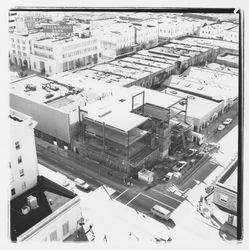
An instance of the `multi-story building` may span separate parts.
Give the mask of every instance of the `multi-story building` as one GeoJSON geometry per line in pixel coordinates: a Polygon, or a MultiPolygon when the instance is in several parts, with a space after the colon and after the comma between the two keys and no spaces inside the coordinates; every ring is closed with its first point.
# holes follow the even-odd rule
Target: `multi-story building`
{"type": "Polygon", "coordinates": [[[23,114],[12,109],[9,116],[10,124],[10,131],[11,135],[10,140],[10,164],[11,180],[10,184],[11,194],[11,199],[12,199],[20,195],[29,189],[34,187],[37,183],[38,170],[37,163],[36,149],[35,145],[34,134],[34,129],[37,124],[31,117],[23,114]]]}
{"type": "Polygon", "coordinates": [[[159,38],[162,39],[173,39],[185,36],[194,34],[203,24],[203,21],[186,18],[179,17],[171,18],[165,17],[167,18],[162,18],[158,20],[159,38]]]}
{"type": "Polygon", "coordinates": [[[215,39],[221,39],[229,41],[238,42],[238,27],[236,24],[225,22],[221,23],[215,23],[207,25],[203,25],[202,29],[201,27],[198,34],[201,37],[215,39]],[[232,35],[236,34],[237,36],[235,37],[232,35]]]}
{"type": "Polygon", "coordinates": [[[227,41],[235,42],[238,43],[239,41],[239,30],[238,26],[234,26],[236,27],[233,27],[224,31],[223,39],[227,41]]]}
{"type": "Polygon", "coordinates": [[[236,156],[230,163],[225,170],[219,177],[214,186],[213,203],[213,211],[214,215],[217,209],[223,212],[226,216],[226,223],[236,228],[237,226],[237,190],[238,182],[237,184],[238,176],[237,178],[238,160],[236,156]]]}
{"type": "Polygon", "coordinates": [[[9,116],[10,122],[10,146],[11,150],[10,169],[11,174],[10,187],[11,192],[10,205],[10,239],[15,242],[30,241],[63,241],[77,230],[82,219],[80,203],[79,197],[75,194],[61,186],[44,177],[39,175],[38,170],[34,134],[34,128],[37,123],[30,117],[12,109],[9,116]]]}
{"type": "Polygon", "coordinates": [[[91,37],[82,39],[77,37],[65,38],[45,38],[47,37],[31,42],[31,50],[32,52],[30,56],[31,64],[31,68],[35,71],[46,73],[47,75],[51,75],[73,69],[80,67],[89,65],[97,63],[99,58],[99,44],[97,38],[91,37]]]}
{"type": "Polygon", "coordinates": [[[36,31],[28,31],[24,23],[24,18],[22,17],[17,17],[16,20],[16,26],[14,32],[10,33],[9,36],[10,41],[9,45],[10,45],[9,51],[10,55],[10,59],[11,63],[12,63],[19,66],[24,66],[30,68],[31,68],[30,62],[31,46],[31,41],[43,37],[43,33],[36,31]]]}

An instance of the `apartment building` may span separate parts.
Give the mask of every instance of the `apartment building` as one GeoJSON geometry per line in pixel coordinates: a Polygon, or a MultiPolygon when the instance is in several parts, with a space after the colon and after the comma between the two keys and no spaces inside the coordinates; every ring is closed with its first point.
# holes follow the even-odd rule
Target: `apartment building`
{"type": "Polygon", "coordinates": [[[34,133],[34,129],[38,123],[31,118],[31,117],[19,112],[15,110],[10,110],[9,118],[10,124],[10,166],[10,180],[11,200],[16,197],[20,195],[37,184],[37,180],[38,172],[36,150],[35,146],[34,133]]]}
{"type": "Polygon", "coordinates": [[[207,25],[205,25],[201,28],[200,29],[198,35],[201,37],[213,39],[220,39],[228,41],[238,42],[238,26],[236,24],[225,22],[221,23],[215,23],[207,25]],[[232,36],[236,34],[237,36],[232,36]]]}
{"type": "Polygon", "coordinates": [[[237,190],[238,182],[237,184],[238,176],[237,178],[238,160],[236,156],[228,165],[224,171],[219,177],[214,186],[213,203],[213,213],[215,214],[217,210],[219,210],[223,212],[226,216],[226,223],[236,228],[237,226],[237,190]]]}
{"type": "Polygon", "coordinates": [[[35,31],[28,31],[27,27],[25,26],[24,19],[22,16],[18,16],[16,19],[14,32],[10,33],[9,34],[9,48],[10,60],[12,64],[20,66],[24,66],[28,68],[31,68],[30,62],[31,46],[31,41],[34,40],[39,39],[44,36],[41,32],[35,31]]]}
{"type": "Polygon", "coordinates": [[[79,197],[75,194],[61,186],[44,177],[39,175],[38,170],[34,134],[34,129],[38,123],[30,117],[14,110],[10,110],[9,118],[10,122],[10,186],[10,238],[13,242],[36,241],[63,241],[77,230],[82,219],[80,203],[79,197]]]}
{"type": "Polygon", "coordinates": [[[32,52],[30,56],[32,70],[45,73],[47,75],[51,75],[81,67],[97,63],[99,58],[99,44],[97,38],[91,37],[86,38],[82,39],[77,37],[65,38],[54,38],[47,37],[31,42],[31,48],[32,52]]]}

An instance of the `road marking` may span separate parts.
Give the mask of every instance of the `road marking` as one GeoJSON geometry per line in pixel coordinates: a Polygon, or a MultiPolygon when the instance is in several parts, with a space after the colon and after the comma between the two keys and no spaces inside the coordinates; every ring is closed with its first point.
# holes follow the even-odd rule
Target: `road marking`
{"type": "Polygon", "coordinates": [[[179,200],[166,194],[159,191],[155,189],[151,189],[151,190],[159,193],[167,197],[169,197],[169,198],[174,200],[180,203],[181,203],[183,202],[179,200]]]}
{"type": "Polygon", "coordinates": [[[139,193],[134,197],[127,203],[125,204],[128,205],[130,203],[140,195],[142,193],[139,193]]]}
{"type": "Polygon", "coordinates": [[[141,195],[142,195],[153,200],[166,206],[174,210],[175,210],[175,208],[170,206],[171,205],[168,205],[156,199],[145,194],[141,193],[141,195]]]}
{"type": "Polygon", "coordinates": [[[120,194],[115,198],[115,200],[121,196],[130,189],[128,188],[120,194]]]}

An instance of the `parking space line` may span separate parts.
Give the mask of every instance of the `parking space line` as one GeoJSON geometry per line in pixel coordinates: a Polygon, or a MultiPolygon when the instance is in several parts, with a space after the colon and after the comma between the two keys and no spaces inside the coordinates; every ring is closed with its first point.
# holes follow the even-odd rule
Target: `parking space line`
{"type": "Polygon", "coordinates": [[[139,193],[134,197],[127,203],[125,204],[128,205],[130,203],[140,195],[142,193],[139,193]]]}
{"type": "Polygon", "coordinates": [[[119,198],[121,196],[130,189],[128,188],[125,190],[116,197],[115,200],[119,198]]]}
{"type": "Polygon", "coordinates": [[[151,189],[152,191],[157,192],[167,197],[169,197],[169,198],[174,200],[180,203],[181,203],[183,202],[179,200],[166,194],[159,191],[155,189],[151,189]]]}
{"type": "Polygon", "coordinates": [[[175,210],[175,208],[170,206],[171,205],[168,205],[158,200],[143,193],[140,194],[142,195],[153,200],[166,206],[174,210],[175,210]]]}

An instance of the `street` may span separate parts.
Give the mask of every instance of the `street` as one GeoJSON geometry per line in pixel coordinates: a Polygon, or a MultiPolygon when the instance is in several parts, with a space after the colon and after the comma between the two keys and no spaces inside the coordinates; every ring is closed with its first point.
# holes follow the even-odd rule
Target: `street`
{"type": "MultiPolygon", "coordinates": [[[[212,157],[201,159],[187,175],[183,177],[183,182],[178,185],[169,183],[165,183],[157,184],[149,188],[145,188],[147,185],[140,185],[140,182],[134,183],[133,187],[128,187],[119,181],[115,180],[115,177],[106,175],[104,167],[100,166],[97,162],[86,159],[80,161],[71,157],[64,157],[57,153],[51,151],[48,146],[47,148],[36,143],[38,160],[41,164],[51,169],[62,173],[72,180],[78,177],[84,180],[91,185],[92,189],[95,189],[99,187],[103,184],[115,190],[116,190],[110,197],[147,215],[148,215],[170,227],[174,227],[174,222],[171,220],[166,221],[152,215],[150,209],[157,204],[173,212],[184,200],[187,200],[186,192],[196,186],[199,182],[203,182],[217,167],[217,163],[212,162],[212,157]]],[[[229,132],[238,123],[237,104],[235,104],[230,111],[219,118],[209,127],[209,133],[208,141],[217,142],[229,132]],[[227,126],[223,131],[216,132],[216,127],[227,117],[233,118],[232,123],[227,126]]]]}

